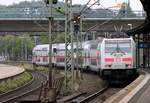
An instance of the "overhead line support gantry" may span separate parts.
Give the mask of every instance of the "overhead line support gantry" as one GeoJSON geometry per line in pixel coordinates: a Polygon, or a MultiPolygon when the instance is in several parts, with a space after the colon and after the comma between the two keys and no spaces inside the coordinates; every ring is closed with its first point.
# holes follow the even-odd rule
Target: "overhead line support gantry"
{"type": "Polygon", "coordinates": [[[74,58],[73,51],[74,53],[73,44],[73,21],[72,6],[72,0],[65,0],[65,85],[68,90],[68,81],[72,80],[71,81],[72,87],[71,89],[73,90],[74,88],[74,58]]]}

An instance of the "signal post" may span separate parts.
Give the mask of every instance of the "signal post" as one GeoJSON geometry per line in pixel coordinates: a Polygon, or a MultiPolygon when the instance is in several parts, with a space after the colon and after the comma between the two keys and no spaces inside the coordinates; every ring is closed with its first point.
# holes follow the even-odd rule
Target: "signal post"
{"type": "Polygon", "coordinates": [[[57,4],[57,0],[44,0],[45,3],[49,12],[48,20],[49,22],[49,68],[48,72],[49,70],[48,75],[48,84],[44,87],[48,89],[49,90],[45,91],[45,95],[46,95],[44,99],[45,99],[44,102],[52,103],[56,103],[56,88],[53,88],[53,84],[51,83],[53,83],[53,79],[52,66],[52,24],[53,20],[52,13],[52,6],[53,4],[57,4]]]}

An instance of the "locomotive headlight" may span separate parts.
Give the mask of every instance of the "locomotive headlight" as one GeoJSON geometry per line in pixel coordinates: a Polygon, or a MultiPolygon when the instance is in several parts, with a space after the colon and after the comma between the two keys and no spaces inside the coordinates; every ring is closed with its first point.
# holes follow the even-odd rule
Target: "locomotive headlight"
{"type": "Polygon", "coordinates": [[[105,65],[106,69],[108,66],[109,65],[105,65]]]}
{"type": "Polygon", "coordinates": [[[130,69],[132,65],[130,64],[128,64],[128,66],[130,69]]]}
{"type": "Polygon", "coordinates": [[[106,68],[111,68],[112,65],[110,64],[105,65],[106,68]]]}
{"type": "Polygon", "coordinates": [[[129,68],[133,67],[132,66],[131,64],[126,64],[125,66],[129,68]]]}

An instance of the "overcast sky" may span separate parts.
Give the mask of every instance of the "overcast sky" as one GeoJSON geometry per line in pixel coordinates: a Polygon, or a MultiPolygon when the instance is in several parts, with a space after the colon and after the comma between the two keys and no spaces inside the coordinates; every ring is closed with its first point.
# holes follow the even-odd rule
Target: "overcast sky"
{"type": "MultiPolygon", "coordinates": [[[[100,4],[104,6],[102,7],[107,7],[105,8],[113,6],[116,4],[116,1],[121,1],[128,2],[129,0],[100,0],[100,4]]],[[[133,10],[142,10],[142,6],[140,2],[140,0],[130,0],[130,3],[131,6],[133,10]]],[[[26,1],[24,0],[0,0],[0,4],[5,5],[9,5],[15,3],[17,3],[21,1],[26,1]]],[[[85,4],[90,0],[72,0],[73,2],[73,4],[85,4]]],[[[33,0],[36,1],[42,1],[40,0],[33,0]]],[[[33,1],[31,0],[25,0],[28,1],[33,1]]],[[[64,0],[58,0],[61,1],[66,1],[64,0]]],[[[93,0],[91,1],[95,1],[97,0],[93,0]]]]}

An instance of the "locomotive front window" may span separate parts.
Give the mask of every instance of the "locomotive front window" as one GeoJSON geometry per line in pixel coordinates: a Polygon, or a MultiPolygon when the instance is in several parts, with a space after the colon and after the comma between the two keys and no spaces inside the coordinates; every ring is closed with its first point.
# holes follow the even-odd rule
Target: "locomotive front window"
{"type": "Polygon", "coordinates": [[[131,51],[131,41],[106,41],[105,44],[105,53],[116,53],[114,52],[119,53],[117,52],[121,53],[119,52],[124,53],[130,53],[131,51]]]}
{"type": "Polygon", "coordinates": [[[117,44],[119,45],[119,48],[123,51],[121,52],[130,53],[131,51],[131,44],[127,42],[121,42],[117,44]]]}
{"type": "Polygon", "coordinates": [[[116,50],[117,46],[118,45],[114,42],[108,43],[110,42],[106,42],[105,47],[105,53],[111,53],[116,50]]]}

